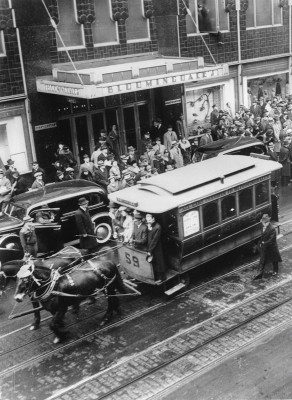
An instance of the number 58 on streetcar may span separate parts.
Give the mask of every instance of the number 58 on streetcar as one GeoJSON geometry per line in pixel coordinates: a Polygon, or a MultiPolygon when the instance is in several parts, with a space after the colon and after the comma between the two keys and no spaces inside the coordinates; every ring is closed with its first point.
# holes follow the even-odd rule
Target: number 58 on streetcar
{"type": "MultiPolygon", "coordinates": [[[[245,156],[228,156],[219,158],[213,158],[202,163],[193,164],[141,181],[135,186],[110,194],[109,199],[113,202],[144,214],[151,213],[162,227],[162,242],[165,264],[166,281],[173,279],[174,285],[169,293],[181,288],[187,277],[188,271],[238,247],[253,241],[260,237],[261,233],[260,218],[265,213],[271,214],[271,173],[283,167],[278,162],[245,156]]],[[[129,245],[123,245],[119,250],[120,263],[123,270],[131,277],[148,284],[158,284],[156,278],[154,267],[146,252],[129,245]]]]}

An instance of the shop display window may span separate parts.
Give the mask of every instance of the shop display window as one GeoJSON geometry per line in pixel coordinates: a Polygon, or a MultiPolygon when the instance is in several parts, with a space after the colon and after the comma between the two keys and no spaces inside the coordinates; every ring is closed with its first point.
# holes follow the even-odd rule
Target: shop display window
{"type": "Polygon", "coordinates": [[[254,100],[264,102],[267,98],[272,99],[277,96],[284,98],[290,94],[289,87],[289,73],[282,73],[284,74],[279,74],[268,76],[250,79],[247,80],[248,104],[249,108],[254,100]]]}
{"type": "Polygon", "coordinates": [[[128,6],[129,16],[126,20],[126,36],[128,42],[132,42],[150,40],[149,21],[145,18],[144,13],[144,0],[128,0],[128,6]]]}
{"type": "Polygon", "coordinates": [[[110,0],[94,0],[95,14],[95,20],[92,24],[92,30],[94,45],[97,46],[114,44],[118,43],[118,33],[117,22],[112,19],[112,9],[110,0]]]}
{"type": "Polygon", "coordinates": [[[213,32],[215,33],[223,31],[229,31],[229,16],[225,9],[225,1],[219,0],[189,0],[189,8],[192,14],[192,19],[188,14],[186,17],[186,21],[187,33],[188,35],[207,32],[213,32]]]}
{"type": "Polygon", "coordinates": [[[246,12],[246,24],[247,28],[254,28],[270,26],[277,25],[282,25],[282,10],[279,0],[249,0],[249,4],[248,8],[246,12]]]}
{"type": "MultiPolygon", "coordinates": [[[[58,9],[59,17],[58,30],[66,47],[73,48],[80,47],[84,47],[83,26],[77,22],[76,5],[75,0],[58,0],[58,9]]],[[[56,35],[57,41],[57,45],[59,49],[64,47],[57,33],[56,35]]]]}

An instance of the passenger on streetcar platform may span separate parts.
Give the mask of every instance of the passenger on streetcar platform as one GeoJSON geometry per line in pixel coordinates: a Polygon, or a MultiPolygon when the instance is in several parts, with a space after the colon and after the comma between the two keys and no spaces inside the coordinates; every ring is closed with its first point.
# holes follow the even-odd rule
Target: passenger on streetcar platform
{"type": "Polygon", "coordinates": [[[144,217],[141,213],[136,211],[135,213],[134,211],[134,230],[132,240],[132,242],[135,248],[139,250],[146,251],[147,249],[147,238],[148,240],[147,233],[147,227],[144,221],[144,217]]]}
{"type": "Polygon", "coordinates": [[[148,230],[147,239],[147,253],[148,261],[153,263],[153,266],[155,274],[155,279],[159,281],[159,280],[163,281],[166,277],[165,268],[164,256],[163,251],[161,238],[162,230],[160,224],[156,222],[155,217],[151,214],[146,214],[147,232],[148,230]]]}
{"type": "Polygon", "coordinates": [[[134,230],[134,220],[132,215],[131,214],[132,209],[123,206],[118,209],[120,210],[123,217],[125,218],[123,222],[123,229],[124,229],[122,233],[124,243],[129,243],[131,242],[134,230]]]}

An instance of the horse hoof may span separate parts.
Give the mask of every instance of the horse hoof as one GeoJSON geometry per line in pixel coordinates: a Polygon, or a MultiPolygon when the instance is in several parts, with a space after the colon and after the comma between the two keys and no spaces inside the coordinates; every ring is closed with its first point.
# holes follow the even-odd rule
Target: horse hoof
{"type": "Polygon", "coordinates": [[[61,340],[59,337],[55,337],[55,339],[53,341],[54,344],[58,344],[62,341],[61,340]]]}

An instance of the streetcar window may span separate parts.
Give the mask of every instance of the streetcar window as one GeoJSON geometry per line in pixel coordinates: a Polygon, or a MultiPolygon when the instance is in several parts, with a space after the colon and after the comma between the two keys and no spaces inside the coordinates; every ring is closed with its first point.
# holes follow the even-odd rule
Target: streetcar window
{"type": "Polygon", "coordinates": [[[244,212],[253,208],[253,192],[252,188],[247,188],[239,192],[239,211],[240,213],[244,212]]]}
{"type": "Polygon", "coordinates": [[[269,186],[268,181],[266,181],[256,185],[255,191],[256,195],[256,206],[260,205],[264,203],[268,202],[269,198],[269,186]]]}
{"type": "Polygon", "coordinates": [[[176,212],[172,211],[170,211],[165,214],[165,225],[167,233],[167,234],[175,236],[178,236],[178,225],[176,212]]]}
{"type": "Polygon", "coordinates": [[[231,195],[226,197],[221,201],[221,208],[222,216],[222,220],[225,220],[232,217],[236,215],[236,199],[235,195],[231,195]]]}
{"type": "Polygon", "coordinates": [[[220,223],[219,222],[218,203],[216,202],[206,204],[203,208],[203,224],[204,228],[208,228],[207,227],[220,223]]]}

